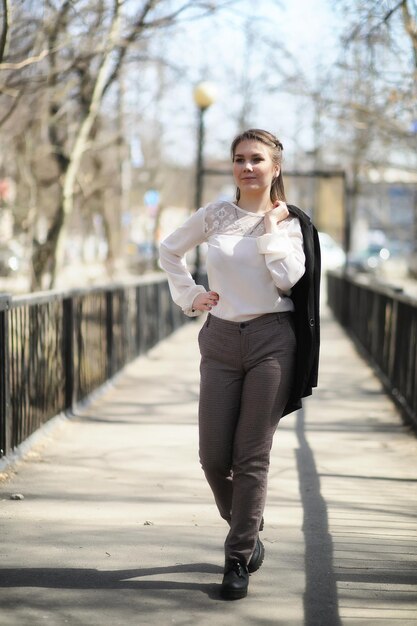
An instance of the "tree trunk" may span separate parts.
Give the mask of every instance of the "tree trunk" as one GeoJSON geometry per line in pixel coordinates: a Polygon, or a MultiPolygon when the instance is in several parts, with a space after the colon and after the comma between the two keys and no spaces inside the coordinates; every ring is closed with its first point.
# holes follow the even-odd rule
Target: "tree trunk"
{"type": "MultiPolygon", "coordinates": [[[[62,202],[63,214],[63,219],[58,234],[56,245],[56,254],[55,269],[59,269],[62,265],[63,260],[67,221],[73,210],[75,185],[78,172],[81,164],[82,158],[88,146],[88,142],[93,125],[98,115],[105,88],[109,70],[112,60],[112,54],[119,29],[120,22],[119,11],[116,12],[109,36],[109,44],[103,57],[101,65],[98,72],[88,112],[80,127],[75,140],[74,146],[69,159],[69,164],[64,177],[62,202]]],[[[118,2],[118,7],[120,7],[120,2],[118,2]]]]}
{"type": "Polygon", "coordinates": [[[64,213],[62,201],[55,214],[51,225],[48,231],[45,243],[41,244],[35,240],[33,244],[32,271],[31,290],[34,291],[52,287],[56,272],[56,252],[59,234],[61,231],[64,220],[64,213]],[[43,279],[48,272],[49,278],[48,284],[43,284],[43,279]]]}
{"type": "Polygon", "coordinates": [[[108,39],[108,45],[99,68],[87,112],[79,127],[71,153],[68,159],[59,153],[55,156],[57,161],[63,181],[61,199],[44,244],[35,243],[32,265],[33,269],[32,288],[39,288],[42,284],[44,274],[49,273],[50,277],[48,287],[52,288],[55,283],[56,275],[63,263],[65,248],[65,242],[67,221],[73,211],[76,180],[83,156],[87,148],[91,131],[98,114],[107,81],[117,34],[119,33],[121,0],[116,0],[115,4],[116,8],[108,39]]]}

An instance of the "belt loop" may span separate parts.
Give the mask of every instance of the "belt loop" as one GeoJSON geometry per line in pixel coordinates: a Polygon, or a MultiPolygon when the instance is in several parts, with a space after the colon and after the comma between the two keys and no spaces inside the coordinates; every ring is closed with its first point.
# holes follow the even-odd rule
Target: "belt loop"
{"type": "Polygon", "coordinates": [[[277,320],[280,325],[282,322],[281,316],[279,312],[277,312],[276,315],[277,320]]]}

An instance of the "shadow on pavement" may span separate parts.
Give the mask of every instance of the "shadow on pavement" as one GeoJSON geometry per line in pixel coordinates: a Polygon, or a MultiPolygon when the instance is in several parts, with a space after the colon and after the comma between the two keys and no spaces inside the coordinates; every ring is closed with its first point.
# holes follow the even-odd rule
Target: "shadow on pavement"
{"type": "Polygon", "coordinates": [[[191,563],[155,568],[137,568],[121,570],[106,570],[71,568],[10,568],[0,569],[0,588],[22,588],[26,587],[37,588],[66,589],[102,589],[167,590],[187,590],[200,591],[212,598],[219,599],[219,584],[166,580],[131,580],[139,578],[171,574],[198,573],[218,574],[223,572],[222,567],[206,563],[191,563]]]}
{"type": "Polygon", "coordinates": [[[333,545],[329,527],[327,506],[320,490],[320,480],[312,450],[309,445],[305,431],[305,418],[304,409],[297,411],[296,426],[296,431],[299,447],[296,454],[300,493],[303,509],[303,528],[305,548],[305,573],[306,579],[304,597],[304,626],[311,626],[324,623],[328,626],[340,626],[342,622],[339,615],[336,579],[333,566],[333,545]]]}

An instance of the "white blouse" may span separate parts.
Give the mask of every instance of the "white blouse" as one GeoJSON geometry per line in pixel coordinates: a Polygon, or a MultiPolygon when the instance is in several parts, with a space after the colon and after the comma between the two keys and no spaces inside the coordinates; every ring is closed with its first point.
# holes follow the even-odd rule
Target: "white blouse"
{"type": "Polygon", "coordinates": [[[263,216],[246,211],[231,202],[219,201],[199,209],[179,228],[166,238],[160,245],[160,264],[167,273],[172,299],[189,316],[200,315],[201,311],[193,311],[192,304],[197,295],[206,291],[204,287],[195,283],[186,265],[185,256],[189,250],[204,242],[208,245],[206,261],[209,288],[220,295],[218,303],[210,313],[222,319],[239,322],[250,320],[266,313],[292,311],[294,307],[290,296],[292,288],[305,272],[305,261],[302,232],[298,218],[291,216],[280,222],[276,234],[265,233],[263,216]]]}

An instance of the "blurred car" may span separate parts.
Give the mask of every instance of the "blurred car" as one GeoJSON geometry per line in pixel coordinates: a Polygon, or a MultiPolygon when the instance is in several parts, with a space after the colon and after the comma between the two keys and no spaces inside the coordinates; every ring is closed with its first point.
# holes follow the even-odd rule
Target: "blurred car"
{"type": "Polygon", "coordinates": [[[323,232],[318,233],[320,243],[321,253],[321,258],[322,270],[323,272],[344,267],[346,260],[346,255],[342,247],[327,233],[323,232]]]}
{"type": "Polygon", "coordinates": [[[0,244],[0,276],[8,276],[12,275],[20,269],[21,263],[20,251],[17,248],[17,247],[11,244],[5,245],[0,244]]]}
{"type": "Polygon", "coordinates": [[[392,240],[385,242],[384,246],[377,244],[371,244],[363,250],[358,252],[349,254],[348,264],[349,268],[357,272],[372,273],[388,278],[406,275],[408,270],[408,262],[411,252],[411,244],[408,242],[392,240]]]}
{"type": "Polygon", "coordinates": [[[410,268],[412,260],[414,244],[410,241],[398,241],[394,240],[388,242],[387,247],[389,251],[389,256],[381,266],[381,272],[384,278],[393,281],[398,278],[404,278],[410,275],[410,268]]]}
{"type": "Polygon", "coordinates": [[[349,268],[355,271],[368,273],[371,272],[375,272],[385,260],[389,258],[390,254],[387,248],[378,244],[371,244],[366,248],[359,251],[349,253],[348,262],[349,268]]]}

